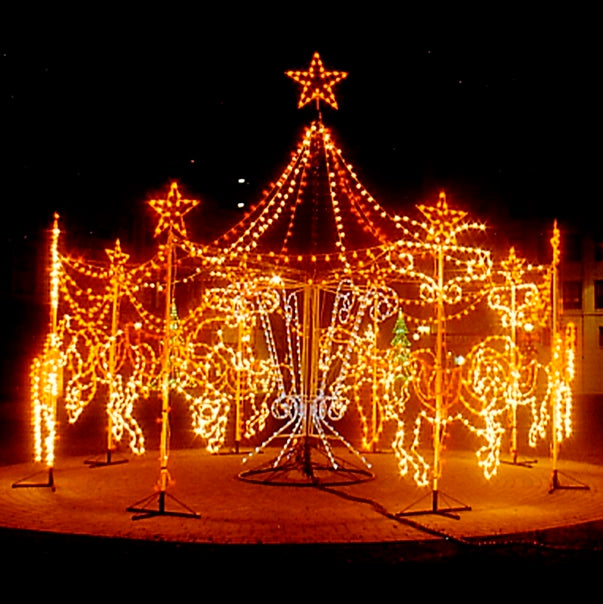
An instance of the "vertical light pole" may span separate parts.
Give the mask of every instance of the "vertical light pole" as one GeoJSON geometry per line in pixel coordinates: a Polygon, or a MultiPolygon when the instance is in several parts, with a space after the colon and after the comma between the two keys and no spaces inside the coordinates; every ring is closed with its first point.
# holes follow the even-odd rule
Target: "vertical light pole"
{"type": "MultiPolygon", "coordinates": [[[[112,309],[111,332],[111,340],[109,354],[109,371],[110,375],[109,401],[111,405],[114,394],[114,384],[116,365],[115,359],[118,318],[118,306],[120,287],[118,276],[115,274],[118,269],[114,266],[113,271],[113,292],[112,309]]],[[[109,411],[107,414],[107,463],[111,463],[111,456],[114,444],[113,441],[113,428],[112,415],[109,411]]]]}
{"type": "Polygon", "coordinates": [[[161,370],[161,413],[160,454],[159,499],[159,510],[162,514],[165,510],[165,498],[169,481],[168,461],[169,451],[169,422],[170,360],[172,347],[171,310],[172,301],[173,241],[173,231],[170,225],[167,236],[166,251],[166,271],[165,294],[164,323],[164,333],[161,370]]]}
{"type": "Polygon", "coordinates": [[[240,443],[242,439],[242,382],[243,360],[243,340],[245,332],[243,322],[240,318],[237,325],[237,342],[235,388],[235,452],[239,454],[240,443]]]}
{"type": "Polygon", "coordinates": [[[551,409],[551,419],[552,423],[551,432],[552,481],[552,490],[560,488],[558,467],[559,449],[559,442],[558,427],[560,419],[558,416],[560,392],[563,367],[563,339],[559,332],[558,301],[558,267],[560,259],[560,233],[555,220],[552,239],[551,295],[551,359],[553,378],[551,409]]]}
{"type": "Polygon", "coordinates": [[[34,430],[35,461],[45,461],[48,482],[42,483],[31,483],[20,480],[13,484],[13,488],[24,487],[50,487],[54,492],[55,488],[54,473],[56,433],[58,408],[57,401],[62,385],[62,372],[59,345],[58,320],[60,268],[61,264],[58,249],[60,230],[58,225],[59,215],[55,212],[51,234],[50,251],[49,292],[50,304],[49,327],[50,332],[47,336],[42,356],[34,360],[36,389],[32,393],[32,407],[34,430]]]}
{"type": "Polygon", "coordinates": [[[511,299],[510,327],[511,329],[511,342],[512,344],[510,353],[511,369],[511,389],[512,391],[510,403],[511,409],[511,454],[513,464],[517,463],[518,455],[518,433],[517,406],[519,401],[518,392],[518,369],[517,346],[517,316],[516,285],[514,281],[510,282],[511,299]]]}
{"type": "MultiPolygon", "coordinates": [[[[561,359],[559,358],[560,348],[558,344],[558,270],[559,258],[560,234],[555,220],[553,236],[551,240],[553,250],[551,272],[551,296],[552,300],[551,307],[552,359],[553,367],[553,371],[556,378],[560,369],[561,359]]],[[[552,394],[553,398],[552,405],[552,445],[553,487],[558,481],[558,471],[557,467],[559,450],[559,445],[557,435],[557,408],[558,386],[557,378],[555,380],[554,388],[552,394]]]]}
{"type": "Polygon", "coordinates": [[[164,333],[162,349],[160,383],[161,410],[160,423],[161,427],[159,453],[160,466],[157,493],[150,496],[126,509],[146,516],[163,515],[199,517],[197,513],[168,493],[169,477],[168,463],[169,451],[170,376],[173,335],[171,319],[171,311],[174,294],[173,290],[174,286],[173,267],[175,249],[174,230],[177,230],[182,237],[186,237],[186,231],[183,220],[183,215],[198,204],[198,200],[183,200],[178,190],[177,182],[173,182],[166,199],[151,200],[149,204],[159,214],[160,218],[155,230],[155,236],[167,230],[167,237],[165,248],[166,275],[165,282],[164,333]],[[168,496],[179,504],[185,511],[167,511],[166,502],[168,496]],[[151,509],[146,506],[146,502],[158,498],[158,509],[151,509]]]}
{"type": "Polygon", "coordinates": [[[61,381],[58,357],[57,341],[59,286],[59,278],[60,262],[58,250],[58,244],[60,233],[58,222],[59,216],[55,212],[52,232],[51,255],[52,268],[51,271],[51,287],[50,291],[51,303],[51,315],[50,319],[51,329],[52,346],[50,352],[53,367],[55,372],[54,377],[55,383],[53,383],[51,390],[51,417],[50,421],[51,427],[46,447],[47,451],[48,481],[48,485],[54,490],[54,449],[56,434],[57,412],[57,402],[59,386],[61,381]]]}
{"type": "MultiPolygon", "coordinates": [[[[560,441],[570,431],[563,425],[562,406],[565,398],[572,395],[569,391],[568,358],[574,345],[574,326],[569,324],[565,335],[561,333],[559,326],[558,272],[560,257],[560,233],[555,220],[553,235],[551,241],[553,252],[551,271],[551,329],[552,333],[551,352],[551,361],[553,378],[553,385],[551,395],[551,431],[552,480],[550,492],[560,489],[590,489],[587,485],[580,483],[569,485],[564,485],[560,482],[558,465],[560,441]]],[[[567,414],[569,410],[565,409],[563,413],[567,414]]]]}
{"type": "Polygon", "coordinates": [[[50,380],[50,416],[47,421],[48,434],[46,440],[46,459],[48,475],[48,486],[55,490],[54,475],[54,470],[57,415],[57,401],[61,380],[61,371],[57,343],[59,287],[59,280],[60,260],[58,250],[60,231],[58,224],[59,215],[55,212],[53,224],[51,244],[50,303],[51,348],[49,352],[52,366],[50,380]]]}
{"type": "MultiPolygon", "coordinates": [[[[119,322],[119,311],[121,288],[123,277],[123,266],[128,258],[128,254],[122,253],[119,238],[114,249],[105,250],[111,262],[112,308],[111,317],[110,340],[108,367],[108,401],[106,409],[107,417],[106,456],[104,462],[92,460],[85,462],[94,467],[116,463],[112,456],[115,446],[114,442],[112,406],[114,402],[115,392],[115,381],[117,369],[116,353],[119,322]]],[[[125,459],[117,463],[125,463],[125,459]]]]}
{"type": "MultiPolygon", "coordinates": [[[[372,354],[372,424],[371,439],[372,451],[376,453],[378,440],[377,433],[379,428],[378,421],[378,370],[377,366],[378,342],[378,324],[375,311],[373,318],[373,331],[372,354]]],[[[375,305],[378,303],[375,300],[375,305]]]]}
{"type": "Polygon", "coordinates": [[[301,403],[303,407],[301,438],[302,469],[305,474],[311,477],[313,473],[311,454],[311,440],[313,436],[313,419],[312,414],[315,408],[316,403],[318,368],[319,332],[319,290],[313,283],[306,283],[303,289],[303,340],[301,371],[302,380],[301,387],[301,403]]]}
{"type": "Polygon", "coordinates": [[[502,325],[508,335],[505,338],[505,360],[507,365],[505,387],[497,396],[503,401],[509,417],[511,459],[507,463],[530,468],[536,460],[527,460],[519,461],[519,443],[518,408],[534,398],[537,377],[535,372],[531,382],[524,369],[535,368],[533,364],[525,364],[520,349],[520,332],[522,328],[527,334],[533,328],[532,321],[542,321],[539,316],[542,309],[540,293],[537,284],[525,279],[524,260],[516,256],[514,247],[510,247],[509,257],[501,262],[502,267],[500,273],[503,277],[503,283],[490,289],[488,296],[488,305],[500,315],[502,325]]]}
{"type": "Polygon", "coordinates": [[[436,339],[435,362],[435,411],[433,433],[433,450],[434,454],[432,482],[432,510],[437,512],[438,508],[439,481],[441,474],[442,417],[444,404],[444,396],[443,392],[444,382],[444,301],[443,297],[444,289],[444,253],[443,246],[440,242],[437,251],[437,288],[436,311],[436,339]]]}
{"type": "MultiPolygon", "coordinates": [[[[444,498],[439,486],[442,475],[442,457],[443,441],[449,416],[449,409],[458,394],[454,390],[456,386],[452,370],[447,369],[446,337],[447,305],[457,305],[463,301],[470,302],[469,294],[463,290],[467,284],[484,281],[490,273],[489,253],[478,248],[462,246],[457,243],[457,236],[471,229],[483,231],[483,226],[465,221],[466,212],[448,208],[445,193],[441,192],[436,206],[417,206],[425,218],[425,222],[415,223],[425,232],[419,248],[425,251],[430,263],[428,271],[412,268],[412,275],[419,280],[420,287],[419,296],[431,305],[434,314],[435,342],[429,365],[424,367],[429,377],[424,389],[419,381],[415,382],[415,392],[421,402],[429,406],[431,417],[427,418],[418,417],[418,422],[427,419],[431,426],[433,461],[431,471],[431,507],[428,511],[404,510],[396,515],[403,516],[430,513],[448,515],[471,508],[463,503],[440,508],[440,499],[444,498]],[[444,270],[447,263],[455,264],[454,273],[449,279],[445,277],[444,270]],[[464,276],[459,272],[462,266],[467,267],[464,276]]],[[[396,445],[395,453],[400,456],[408,455],[403,446],[396,445]]],[[[412,452],[422,466],[428,467],[422,456],[412,452]]],[[[430,482],[425,474],[425,486],[430,482]]]]}

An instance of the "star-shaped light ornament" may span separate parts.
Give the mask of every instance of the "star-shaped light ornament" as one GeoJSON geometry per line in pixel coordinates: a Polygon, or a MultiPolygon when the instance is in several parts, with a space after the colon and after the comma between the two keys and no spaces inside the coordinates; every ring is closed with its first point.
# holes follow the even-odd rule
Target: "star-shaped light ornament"
{"type": "Polygon", "coordinates": [[[156,237],[165,230],[176,230],[182,237],[187,238],[187,233],[183,218],[184,215],[199,204],[199,200],[189,199],[183,199],[178,189],[177,183],[173,181],[166,199],[159,199],[151,200],[147,203],[159,214],[159,220],[155,230],[154,236],[156,237]]]}
{"type": "Polygon", "coordinates": [[[429,206],[421,205],[417,207],[430,223],[429,228],[428,237],[431,242],[438,243],[455,243],[457,231],[459,224],[466,216],[468,212],[451,209],[448,206],[445,193],[441,192],[439,196],[438,202],[436,206],[429,206]]]}
{"type": "Polygon", "coordinates": [[[298,109],[315,99],[318,109],[320,101],[324,101],[335,109],[339,108],[333,92],[333,87],[347,77],[348,73],[340,71],[326,71],[318,52],[314,52],[308,71],[287,71],[285,74],[303,86],[298,105],[298,109]]]}
{"type": "Polygon", "coordinates": [[[122,252],[121,247],[120,240],[117,238],[115,246],[113,249],[106,249],[105,251],[109,258],[113,266],[120,266],[125,265],[129,257],[129,254],[122,252]]]}
{"type": "Polygon", "coordinates": [[[515,247],[511,247],[510,249],[508,258],[500,262],[507,279],[514,283],[518,283],[522,280],[525,270],[524,271],[525,260],[516,256],[515,247]]]}

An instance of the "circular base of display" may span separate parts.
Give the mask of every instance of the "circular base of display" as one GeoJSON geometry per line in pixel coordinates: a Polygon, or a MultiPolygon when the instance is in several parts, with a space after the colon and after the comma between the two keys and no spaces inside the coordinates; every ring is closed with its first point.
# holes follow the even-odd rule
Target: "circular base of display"
{"type": "Polygon", "coordinates": [[[243,471],[239,474],[239,478],[246,481],[262,484],[282,486],[329,486],[353,484],[372,480],[375,476],[368,466],[360,466],[354,463],[354,459],[350,451],[346,449],[349,459],[345,459],[341,456],[336,456],[333,449],[320,439],[307,437],[298,439],[290,449],[284,449],[270,461],[255,468],[243,471]]]}

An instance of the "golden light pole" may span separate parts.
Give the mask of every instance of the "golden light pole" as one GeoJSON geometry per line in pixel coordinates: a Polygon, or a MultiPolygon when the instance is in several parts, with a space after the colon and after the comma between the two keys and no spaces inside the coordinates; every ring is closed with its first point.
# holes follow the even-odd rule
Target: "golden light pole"
{"type": "Polygon", "coordinates": [[[87,464],[93,467],[108,465],[112,465],[116,463],[126,463],[126,459],[116,460],[112,457],[115,449],[114,429],[112,407],[116,394],[115,390],[117,367],[116,352],[119,327],[119,315],[122,284],[124,279],[124,266],[130,255],[122,252],[120,242],[118,238],[114,249],[105,250],[110,260],[111,310],[111,318],[108,365],[108,401],[106,406],[107,422],[105,461],[95,460],[86,461],[87,464]]]}
{"type": "Polygon", "coordinates": [[[58,293],[60,264],[58,246],[60,231],[58,224],[59,215],[55,213],[52,233],[51,254],[52,267],[50,276],[51,284],[50,296],[51,300],[51,346],[49,351],[54,373],[54,377],[50,394],[50,413],[47,424],[48,432],[46,447],[47,452],[46,459],[48,474],[48,484],[54,491],[54,449],[56,437],[57,411],[57,398],[60,392],[61,374],[58,345],[58,309],[59,297],[58,293]]]}
{"type": "Polygon", "coordinates": [[[538,323],[542,323],[546,314],[544,308],[545,304],[537,283],[526,279],[529,268],[525,264],[525,260],[517,256],[513,247],[511,247],[508,257],[501,262],[500,274],[504,282],[491,288],[488,297],[488,305],[500,315],[502,327],[507,330],[509,343],[506,347],[508,354],[508,367],[507,386],[503,394],[504,404],[508,409],[510,424],[510,442],[511,464],[530,467],[536,460],[519,460],[518,432],[519,428],[518,413],[519,407],[530,404],[534,405],[537,397],[536,380],[540,365],[524,359],[519,350],[520,331],[533,329],[538,323]]]}
{"type": "Polygon", "coordinates": [[[235,417],[234,421],[235,427],[235,452],[239,453],[241,443],[243,434],[243,414],[242,385],[243,373],[244,369],[243,364],[243,342],[246,337],[246,330],[243,321],[239,320],[237,323],[237,339],[235,387],[235,417]]]}
{"type": "Polygon", "coordinates": [[[55,451],[57,424],[57,400],[62,389],[62,368],[63,362],[60,347],[61,338],[58,319],[59,291],[61,264],[58,248],[60,230],[58,225],[59,215],[55,213],[51,233],[50,254],[49,289],[50,308],[49,329],[42,354],[33,360],[30,374],[32,390],[31,402],[34,443],[34,458],[36,462],[44,462],[48,480],[44,483],[30,482],[25,479],[15,482],[12,488],[25,487],[49,487],[54,491],[56,487],[54,477],[55,451]]]}
{"type": "MultiPolygon", "coordinates": [[[[394,451],[397,456],[401,473],[407,472],[410,465],[415,468],[415,481],[421,486],[431,486],[431,507],[424,511],[403,510],[399,515],[434,513],[448,515],[471,508],[457,501],[450,505],[441,506],[442,451],[446,428],[453,419],[451,409],[459,398],[460,380],[460,367],[449,368],[446,344],[446,329],[448,320],[456,314],[463,317],[467,309],[459,310],[464,305],[471,306],[486,290],[481,285],[477,294],[468,286],[486,282],[491,270],[489,253],[485,250],[460,244],[456,239],[471,229],[483,230],[483,225],[466,221],[465,217],[467,213],[449,208],[445,195],[442,191],[435,206],[417,206],[426,220],[414,223],[424,234],[415,237],[410,249],[415,260],[404,274],[418,283],[421,306],[434,317],[429,321],[434,335],[433,350],[419,350],[411,353],[412,389],[425,409],[420,410],[415,417],[414,439],[409,450],[404,442],[406,418],[399,418],[398,432],[394,440],[394,451]],[[431,429],[431,468],[419,451],[421,428],[426,423],[431,429]],[[421,257],[426,264],[422,267],[418,264],[421,257]]],[[[403,304],[418,303],[409,296],[403,304]]]]}
{"type": "Polygon", "coordinates": [[[438,510],[439,481],[442,473],[441,464],[442,424],[442,414],[444,403],[443,382],[444,324],[444,250],[442,245],[437,245],[437,281],[438,279],[436,306],[436,335],[435,358],[435,411],[433,429],[433,451],[432,504],[433,512],[438,510]]]}
{"type": "Polygon", "coordinates": [[[552,440],[551,452],[552,458],[552,488],[556,488],[559,486],[558,473],[559,437],[557,427],[560,418],[558,416],[558,398],[560,394],[559,390],[560,386],[559,379],[560,373],[562,369],[563,358],[562,341],[558,332],[558,269],[560,258],[560,232],[555,221],[553,235],[551,239],[552,250],[551,281],[551,294],[552,298],[551,311],[551,328],[552,340],[551,345],[552,357],[551,361],[554,380],[552,387],[552,432],[551,436],[552,440]]]}
{"type": "Polygon", "coordinates": [[[178,190],[177,183],[173,182],[166,199],[151,200],[149,204],[158,213],[160,218],[155,231],[156,236],[167,230],[167,238],[164,249],[166,266],[163,338],[161,364],[160,387],[161,409],[160,421],[159,476],[156,493],[128,507],[126,511],[131,511],[144,516],[169,515],[199,517],[199,515],[168,492],[170,477],[168,465],[169,457],[169,427],[171,359],[174,336],[171,319],[171,312],[173,301],[174,276],[175,230],[186,239],[186,231],[183,220],[184,214],[200,203],[196,200],[183,200],[178,190]],[[166,505],[168,497],[177,503],[182,511],[167,510],[166,505]],[[157,508],[150,508],[146,505],[157,498],[157,508]]]}
{"type": "Polygon", "coordinates": [[[551,399],[550,397],[552,475],[550,492],[561,489],[588,489],[589,487],[576,481],[571,485],[562,484],[559,477],[560,473],[558,466],[560,447],[561,442],[571,434],[571,404],[572,396],[571,385],[574,375],[575,329],[574,323],[568,323],[564,330],[560,330],[559,319],[558,278],[558,270],[560,259],[560,232],[555,220],[551,242],[552,246],[551,285],[551,330],[552,334],[550,370],[551,376],[551,399]]]}
{"type": "Polygon", "coordinates": [[[379,388],[379,357],[378,344],[379,326],[376,317],[375,311],[372,318],[371,340],[369,344],[370,349],[371,379],[371,423],[370,438],[364,438],[365,447],[376,453],[382,425],[382,418],[383,410],[380,411],[379,388]]]}

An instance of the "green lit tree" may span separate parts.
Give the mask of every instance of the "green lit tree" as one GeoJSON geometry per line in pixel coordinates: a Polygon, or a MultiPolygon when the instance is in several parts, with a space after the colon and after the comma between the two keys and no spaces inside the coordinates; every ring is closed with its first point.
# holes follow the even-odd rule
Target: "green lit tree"
{"type": "Polygon", "coordinates": [[[408,367],[408,362],[410,354],[411,343],[407,335],[409,332],[402,311],[399,311],[397,319],[393,329],[393,337],[390,344],[395,350],[396,369],[397,373],[395,379],[401,379],[406,382],[409,376],[408,367]]]}

